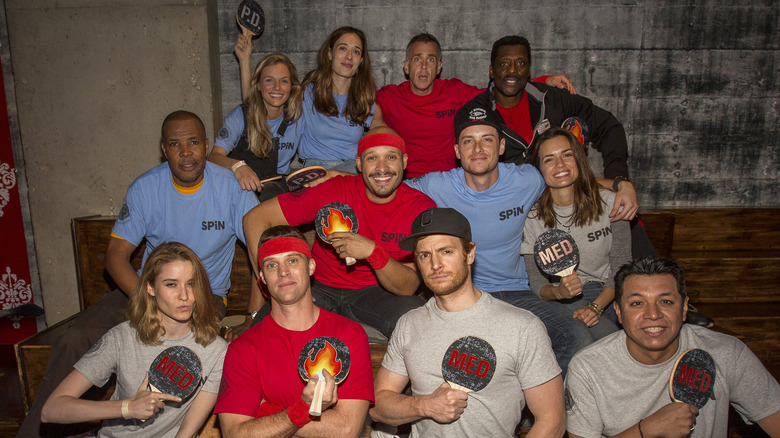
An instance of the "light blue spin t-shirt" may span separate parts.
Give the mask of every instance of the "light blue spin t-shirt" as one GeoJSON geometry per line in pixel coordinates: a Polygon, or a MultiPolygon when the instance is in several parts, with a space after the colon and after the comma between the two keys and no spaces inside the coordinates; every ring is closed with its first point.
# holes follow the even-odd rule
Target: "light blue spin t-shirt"
{"type": "Polygon", "coordinates": [[[244,241],[243,216],[258,203],[254,192],[242,190],[231,171],[207,161],[203,181],[199,189],[191,194],[183,194],[174,187],[169,166],[166,161],[139,176],[130,186],[114,227],[112,233],[137,246],[145,237],[147,241],[143,260],[143,264],[154,248],[165,242],[175,241],[185,244],[195,252],[201,260],[206,270],[213,294],[225,297],[230,287],[230,276],[235,249],[236,237],[244,241]]]}
{"type": "Polygon", "coordinates": [[[476,191],[467,186],[462,167],[446,172],[434,172],[405,182],[410,186],[421,191],[431,197],[439,207],[453,208],[466,216],[471,225],[472,239],[476,244],[476,257],[472,272],[473,282],[479,289],[488,292],[530,290],[524,259],[520,252],[525,220],[531,208],[538,199],[545,187],[544,179],[533,166],[525,164],[498,163],[499,178],[493,186],[484,191],[476,191]]]}
{"type": "Polygon", "coordinates": [[[347,95],[333,94],[339,112],[337,116],[326,116],[318,112],[314,106],[313,84],[309,84],[305,90],[303,100],[302,117],[305,127],[302,131],[299,146],[299,156],[303,159],[340,160],[354,160],[356,156],[358,143],[364,133],[364,127],[369,127],[373,120],[374,104],[371,109],[371,113],[363,125],[355,123],[348,119],[342,114],[347,103],[347,95]]]}
{"type": "MultiPolygon", "coordinates": [[[[290,164],[298,147],[302,125],[301,121],[299,120],[288,125],[286,130],[282,136],[277,136],[277,131],[283,120],[283,115],[275,119],[267,121],[272,137],[279,137],[279,144],[277,174],[282,175],[286,175],[290,173],[290,164]]],[[[216,138],[214,145],[224,149],[228,155],[238,144],[244,129],[244,117],[241,104],[232,111],[227,116],[216,138]]]]}

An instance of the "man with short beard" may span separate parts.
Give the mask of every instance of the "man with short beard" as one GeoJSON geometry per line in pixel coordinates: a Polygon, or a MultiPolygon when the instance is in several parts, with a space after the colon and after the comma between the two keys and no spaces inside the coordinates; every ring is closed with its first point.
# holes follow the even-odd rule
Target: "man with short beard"
{"type": "MultiPolygon", "coordinates": [[[[397,243],[410,232],[412,219],[422,211],[436,205],[429,197],[407,186],[402,179],[407,160],[404,141],[389,128],[379,128],[372,131],[359,142],[356,163],[360,175],[336,176],[314,187],[282,195],[262,203],[248,213],[244,219],[248,247],[255,247],[263,231],[274,225],[301,225],[313,222],[319,210],[325,205],[336,202],[347,204],[356,214],[359,226],[357,233],[342,232],[330,234],[328,243],[318,238],[313,246],[312,255],[318,266],[312,285],[312,294],[319,307],[378,329],[383,335],[389,337],[399,317],[408,311],[423,304],[423,300],[414,295],[419,285],[419,278],[415,269],[411,253],[400,248],[397,243]],[[356,259],[356,265],[347,266],[344,260],[349,257],[356,259]]],[[[256,322],[270,311],[267,306],[255,318],[256,322]]],[[[251,254],[252,265],[258,270],[255,256],[251,254]]]]}
{"type": "MultiPolygon", "coordinates": [[[[368,411],[374,420],[390,425],[412,423],[412,437],[470,437],[475,436],[512,437],[526,402],[536,420],[528,436],[560,437],[564,434],[563,381],[543,325],[533,314],[505,303],[478,289],[471,281],[471,267],[475,259],[475,245],[472,241],[469,221],[456,210],[449,208],[434,208],[421,213],[412,224],[412,234],[400,242],[403,249],[414,250],[415,259],[425,284],[435,295],[423,307],[410,311],[399,320],[375,380],[375,407],[368,411]],[[469,393],[451,387],[442,377],[442,361],[452,343],[465,336],[477,337],[489,343],[495,351],[496,360],[492,376],[482,389],[469,393]],[[411,380],[412,396],[403,395],[403,390],[411,380]]],[[[467,361],[482,364],[475,355],[467,361]]]]}

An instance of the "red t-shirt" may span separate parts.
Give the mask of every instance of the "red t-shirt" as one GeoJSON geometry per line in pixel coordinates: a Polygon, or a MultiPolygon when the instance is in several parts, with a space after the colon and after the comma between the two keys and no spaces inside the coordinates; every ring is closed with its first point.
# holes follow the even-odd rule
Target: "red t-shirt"
{"type": "Polygon", "coordinates": [[[290,331],[279,326],[270,315],[248,330],[229,345],[224,364],[219,394],[214,413],[233,413],[255,417],[262,402],[267,402],[285,409],[300,399],[305,385],[298,372],[298,359],[302,349],[309,341],[319,336],[330,336],[343,341],[350,351],[351,367],[346,379],[338,386],[338,398],[374,401],[372,365],[366,333],[360,325],[344,317],[320,309],[318,320],[310,329],[303,331],[290,331]]]}
{"type": "Polygon", "coordinates": [[[454,128],[454,116],[459,109],[484,90],[464,83],[457,79],[435,79],[431,94],[419,96],[412,92],[410,82],[406,81],[398,85],[386,85],[378,91],[377,102],[381,107],[385,123],[402,137],[406,144],[408,158],[406,178],[411,178],[435,171],[446,171],[456,167],[454,128]]]}
{"type": "MultiPolygon", "coordinates": [[[[309,223],[315,220],[317,212],[327,204],[335,202],[345,203],[355,211],[358,219],[358,234],[368,238],[385,248],[393,259],[400,262],[414,262],[411,252],[401,250],[397,243],[411,233],[411,225],[414,219],[426,209],[436,207],[435,203],[426,195],[402,183],[398,188],[396,195],[392,201],[382,204],[374,203],[368,199],[361,174],[354,176],[338,176],[314,187],[280,195],[277,200],[288,223],[293,226],[309,223]]],[[[345,289],[359,289],[378,284],[378,280],[369,264],[364,260],[358,260],[355,265],[347,266],[330,245],[317,238],[312,249],[312,256],[318,265],[313,276],[317,281],[331,287],[345,289]]]]}
{"type": "Polygon", "coordinates": [[[523,90],[522,98],[518,104],[510,108],[505,108],[497,104],[496,107],[503,119],[505,124],[516,133],[519,135],[529,144],[533,138],[534,129],[531,120],[530,111],[528,101],[528,94],[523,90]]]}

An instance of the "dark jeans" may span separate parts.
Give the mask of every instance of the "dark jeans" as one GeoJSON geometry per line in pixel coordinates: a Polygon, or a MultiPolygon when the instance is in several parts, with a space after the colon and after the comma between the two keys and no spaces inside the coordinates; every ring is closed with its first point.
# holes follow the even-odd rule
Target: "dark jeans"
{"type": "Polygon", "coordinates": [[[562,376],[565,377],[568,365],[572,357],[578,350],[592,342],[593,338],[587,327],[582,321],[573,319],[568,310],[556,303],[542,299],[529,290],[525,291],[504,291],[491,293],[494,297],[520,308],[527,310],[537,316],[545,326],[557,361],[562,371],[562,376]]]}

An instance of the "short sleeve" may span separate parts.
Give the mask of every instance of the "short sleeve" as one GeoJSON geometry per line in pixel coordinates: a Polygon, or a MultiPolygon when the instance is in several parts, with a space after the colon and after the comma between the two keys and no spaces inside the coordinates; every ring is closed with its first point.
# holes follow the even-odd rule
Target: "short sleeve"
{"type": "Polygon", "coordinates": [[[244,129],[244,118],[243,111],[240,105],[228,114],[217,136],[214,145],[219,147],[229,154],[237,145],[240,139],[244,129]]]}
{"type": "Polygon", "coordinates": [[[119,342],[116,335],[116,329],[109,331],[94,344],[73,367],[94,385],[100,387],[106,384],[112,374],[116,372],[117,366],[119,342]]]}

